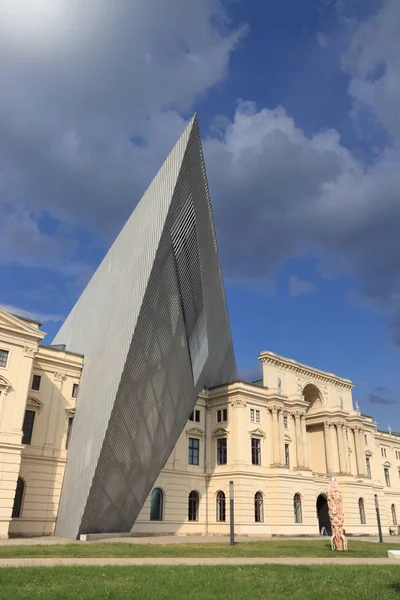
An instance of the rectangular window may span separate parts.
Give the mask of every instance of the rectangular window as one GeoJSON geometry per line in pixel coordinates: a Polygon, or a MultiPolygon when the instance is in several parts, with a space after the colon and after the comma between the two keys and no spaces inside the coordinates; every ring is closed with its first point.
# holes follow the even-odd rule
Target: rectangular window
{"type": "Polygon", "coordinates": [[[191,414],[189,420],[193,422],[200,422],[200,410],[193,410],[191,414]]]}
{"type": "Polygon", "coordinates": [[[227,420],[227,409],[219,409],[221,410],[217,410],[217,422],[226,422],[227,420]]]}
{"type": "Polygon", "coordinates": [[[290,467],[290,459],[289,448],[289,444],[285,444],[285,465],[288,467],[290,467]]]}
{"type": "Polygon", "coordinates": [[[366,434],[364,436],[364,440],[366,446],[368,443],[368,439],[366,434]]]}
{"type": "Polygon", "coordinates": [[[386,448],[381,447],[383,448],[381,448],[381,453],[382,457],[386,457],[386,448]]]}
{"type": "Polygon", "coordinates": [[[256,422],[259,423],[260,421],[260,410],[256,410],[255,412],[256,422]]]}
{"type": "Polygon", "coordinates": [[[367,477],[370,478],[371,478],[371,471],[370,458],[368,457],[366,457],[366,465],[367,477]]]}
{"type": "Polygon", "coordinates": [[[30,410],[26,410],[25,413],[23,425],[22,430],[23,430],[22,443],[26,445],[30,445],[31,443],[33,428],[35,417],[35,411],[30,410]]]}
{"type": "Polygon", "coordinates": [[[40,391],[41,377],[40,375],[33,375],[31,389],[36,391],[40,391]]]}
{"type": "Polygon", "coordinates": [[[67,433],[66,444],[65,448],[68,449],[69,442],[72,430],[73,420],[74,419],[73,417],[69,417],[68,420],[67,429],[67,433]]]}
{"type": "Polygon", "coordinates": [[[227,439],[225,438],[219,438],[221,439],[217,439],[217,463],[218,465],[222,465],[227,464],[227,439]]]}
{"type": "Polygon", "coordinates": [[[189,450],[188,463],[191,465],[199,465],[199,444],[200,440],[196,438],[189,438],[189,450]]]}
{"type": "Polygon", "coordinates": [[[255,411],[254,409],[250,409],[250,421],[253,422],[255,421],[255,411]]]}
{"type": "Polygon", "coordinates": [[[283,420],[284,424],[284,428],[287,429],[288,427],[288,417],[286,416],[284,416],[283,420]]]}
{"type": "Polygon", "coordinates": [[[387,487],[391,487],[390,481],[390,477],[389,468],[384,468],[384,472],[386,485],[387,487]]]}
{"type": "Polygon", "coordinates": [[[6,367],[7,365],[8,358],[9,354],[9,351],[2,349],[0,349],[0,367],[6,367]]]}
{"type": "Polygon", "coordinates": [[[72,391],[72,398],[76,398],[78,393],[78,384],[74,383],[73,382],[72,391]]]}
{"type": "Polygon", "coordinates": [[[252,464],[255,465],[261,465],[261,439],[251,437],[251,448],[252,464]]]}

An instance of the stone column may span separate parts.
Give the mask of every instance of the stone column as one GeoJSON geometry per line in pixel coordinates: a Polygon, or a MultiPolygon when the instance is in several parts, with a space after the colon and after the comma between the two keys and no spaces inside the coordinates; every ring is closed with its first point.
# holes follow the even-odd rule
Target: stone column
{"type": "Polygon", "coordinates": [[[302,413],[301,416],[302,441],[303,451],[303,460],[304,466],[305,468],[309,468],[309,463],[308,446],[307,435],[306,424],[305,413],[302,413]]]}
{"type": "Polygon", "coordinates": [[[362,427],[359,427],[357,431],[358,443],[360,460],[359,462],[360,466],[359,475],[365,478],[366,474],[365,456],[364,449],[364,443],[363,436],[364,436],[362,427]]]}
{"type": "Polygon", "coordinates": [[[59,410],[64,410],[62,400],[62,389],[63,383],[66,378],[65,373],[59,372],[55,372],[53,378],[54,376],[50,409],[48,419],[45,443],[45,449],[52,448],[53,450],[55,443],[55,438],[57,431],[57,425],[59,410]]]}
{"type": "Polygon", "coordinates": [[[280,419],[278,420],[279,426],[279,449],[280,459],[279,461],[281,465],[285,465],[285,458],[284,437],[284,430],[283,413],[283,409],[280,409],[278,417],[280,419]]]}
{"type": "Polygon", "coordinates": [[[301,414],[297,411],[294,416],[295,418],[296,441],[297,464],[297,467],[304,467],[303,448],[303,444],[301,426],[301,414]]]}
{"type": "Polygon", "coordinates": [[[278,406],[273,406],[272,411],[272,417],[273,425],[272,429],[273,435],[273,463],[278,465],[279,461],[279,441],[280,441],[278,421],[278,406]]]}
{"type": "Polygon", "coordinates": [[[356,458],[357,474],[359,476],[361,476],[362,471],[361,458],[358,434],[357,427],[354,427],[352,430],[354,442],[355,454],[356,458]]]}
{"type": "Polygon", "coordinates": [[[339,452],[337,440],[336,428],[334,423],[330,423],[329,426],[330,436],[331,450],[331,457],[330,462],[334,473],[339,473],[339,452]]]}
{"type": "Polygon", "coordinates": [[[337,429],[337,437],[338,445],[339,461],[340,473],[346,473],[345,449],[343,445],[342,430],[342,425],[339,421],[336,425],[337,429]]]}
{"type": "Polygon", "coordinates": [[[329,450],[329,437],[330,439],[329,432],[329,426],[330,426],[329,422],[324,422],[324,441],[325,451],[326,465],[327,473],[329,474],[333,473],[332,459],[331,453],[329,450]]]}
{"type": "Polygon", "coordinates": [[[348,450],[348,446],[346,434],[346,424],[344,423],[341,428],[342,438],[342,442],[344,451],[345,463],[345,471],[346,473],[350,473],[350,468],[348,450]]]}

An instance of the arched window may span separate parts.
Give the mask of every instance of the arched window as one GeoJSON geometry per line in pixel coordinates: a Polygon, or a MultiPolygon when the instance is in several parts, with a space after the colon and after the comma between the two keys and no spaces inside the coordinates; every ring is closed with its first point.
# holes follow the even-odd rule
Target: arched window
{"type": "Polygon", "coordinates": [[[397,521],[396,508],[395,504],[393,504],[391,505],[392,521],[393,525],[397,525],[397,521]]]}
{"type": "Polygon", "coordinates": [[[296,493],[294,496],[294,513],[295,523],[302,523],[302,513],[301,498],[300,494],[296,493]]]}
{"type": "Polygon", "coordinates": [[[189,495],[188,502],[188,520],[191,521],[197,521],[198,519],[199,494],[195,491],[191,491],[189,495]]]}
{"type": "Polygon", "coordinates": [[[159,488],[155,488],[152,492],[151,497],[150,520],[155,521],[163,521],[163,512],[164,496],[163,491],[159,488]]]}
{"type": "Polygon", "coordinates": [[[12,512],[12,518],[19,518],[21,514],[22,504],[24,493],[25,488],[25,484],[22,478],[18,478],[17,483],[16,491],[14,501],[12,512]]]}
{"type": "Polygon", "coordinates": [[[358,504],[359,508],[359,510],[360,520],[361,524],[366,524],[365,510],[363,498],[359,498],[358,504]]]}
{"type": "Polygon", "coordinates": [[[262,522],[264,521],[263,508],[263,497],[262,492],[259,491],[255,494],[254,499],[254,506],[255,522],[262,522]]]}
{"type": "Polygon", "coordinates": [[[226,497],[223,491],[218,491],[216,499],[216,511],[217,521],[220,522],[225,522],[226,520],[226,497]]]}

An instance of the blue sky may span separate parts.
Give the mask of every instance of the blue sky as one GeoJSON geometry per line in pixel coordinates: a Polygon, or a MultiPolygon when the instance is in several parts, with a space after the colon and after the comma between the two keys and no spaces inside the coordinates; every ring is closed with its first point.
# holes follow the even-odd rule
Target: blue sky
{"type": "Polygon", "coordinates": [[[244,377],[257,376],[257,354],[265,348],[353,380],[362,411],[377,418],[379,428],[400,430],[400,385],[398,381],[400,346],[400,168],[400,41],[400,4],[395,0],[323,0],[267,2],[245,0],[170,0],[168,6],[161,0],[106,1],[48,0],[2,0],[0,14],[0,305],[42,319],[49,342],[194,111],[199,115],[238,365],[244,377]]]}

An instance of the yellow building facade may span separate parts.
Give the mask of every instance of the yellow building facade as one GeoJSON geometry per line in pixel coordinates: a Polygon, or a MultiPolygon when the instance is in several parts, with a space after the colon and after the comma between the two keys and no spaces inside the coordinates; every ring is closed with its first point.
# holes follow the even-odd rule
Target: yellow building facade
{"type": "MultiPolygon", "coordinates": [[[[375,501],[379,504],[384,534],[398,533],[397,516],[400,510],[400,435],[392,432],[380,432],[371,416],[362,415],[352,399],[353,385],[350,381],[269,352],[262,352],[259,357],[263,368],[263,380],[252,384],[238,381],[203,391],[167,462],[161,472],[132,530],[132,535],[193,534],[225,535],[229,533],[229,482],[234,481],[236,533],[246,535],[316,535],[329,531],[325,494],[330,476],[335,474],[343,493],[346,533],[356,535],[377,535],[375,501]]],[[[39,345],[44,336],[39,323],[21,318],[0,310],[0,537],[50,535],[54,530],[67,455],[68,439],[72,424],[83,361],[83,356],[67,352],[64,347],[39,345]]]]}
{"type": "Polygon", "coordinates": [[[73,417],[79,381],[83,363],[82,356],[66,352],[63,348],[39,345],[46,334],[40,330],[40,323],[15,316],[0,309],[0,537],[47,535],[52,535],[56,518],[67,454],[67,443],[73,417]]]}
{"type": "Polygon", "coordinates": [[[335,475],[343,492],[346,533],[354,535],[377,535],[376,499],[379,505],[384,534],[398,534],[397,515],[400,510],[400,435],[378,431],[376,423],[353,406],[351,381],[321,371],[269,352],[262,352],[259,357],[263,368],[263,380],[253,385],[240,381],[202,392],[192,415],[159,477],[132,530],[133,534],[229,534],[229,482],[234,481],[235,532],[245,535],[317,535],[330,530],[326,501],[326,490],[331,475],[335,475]]]}

